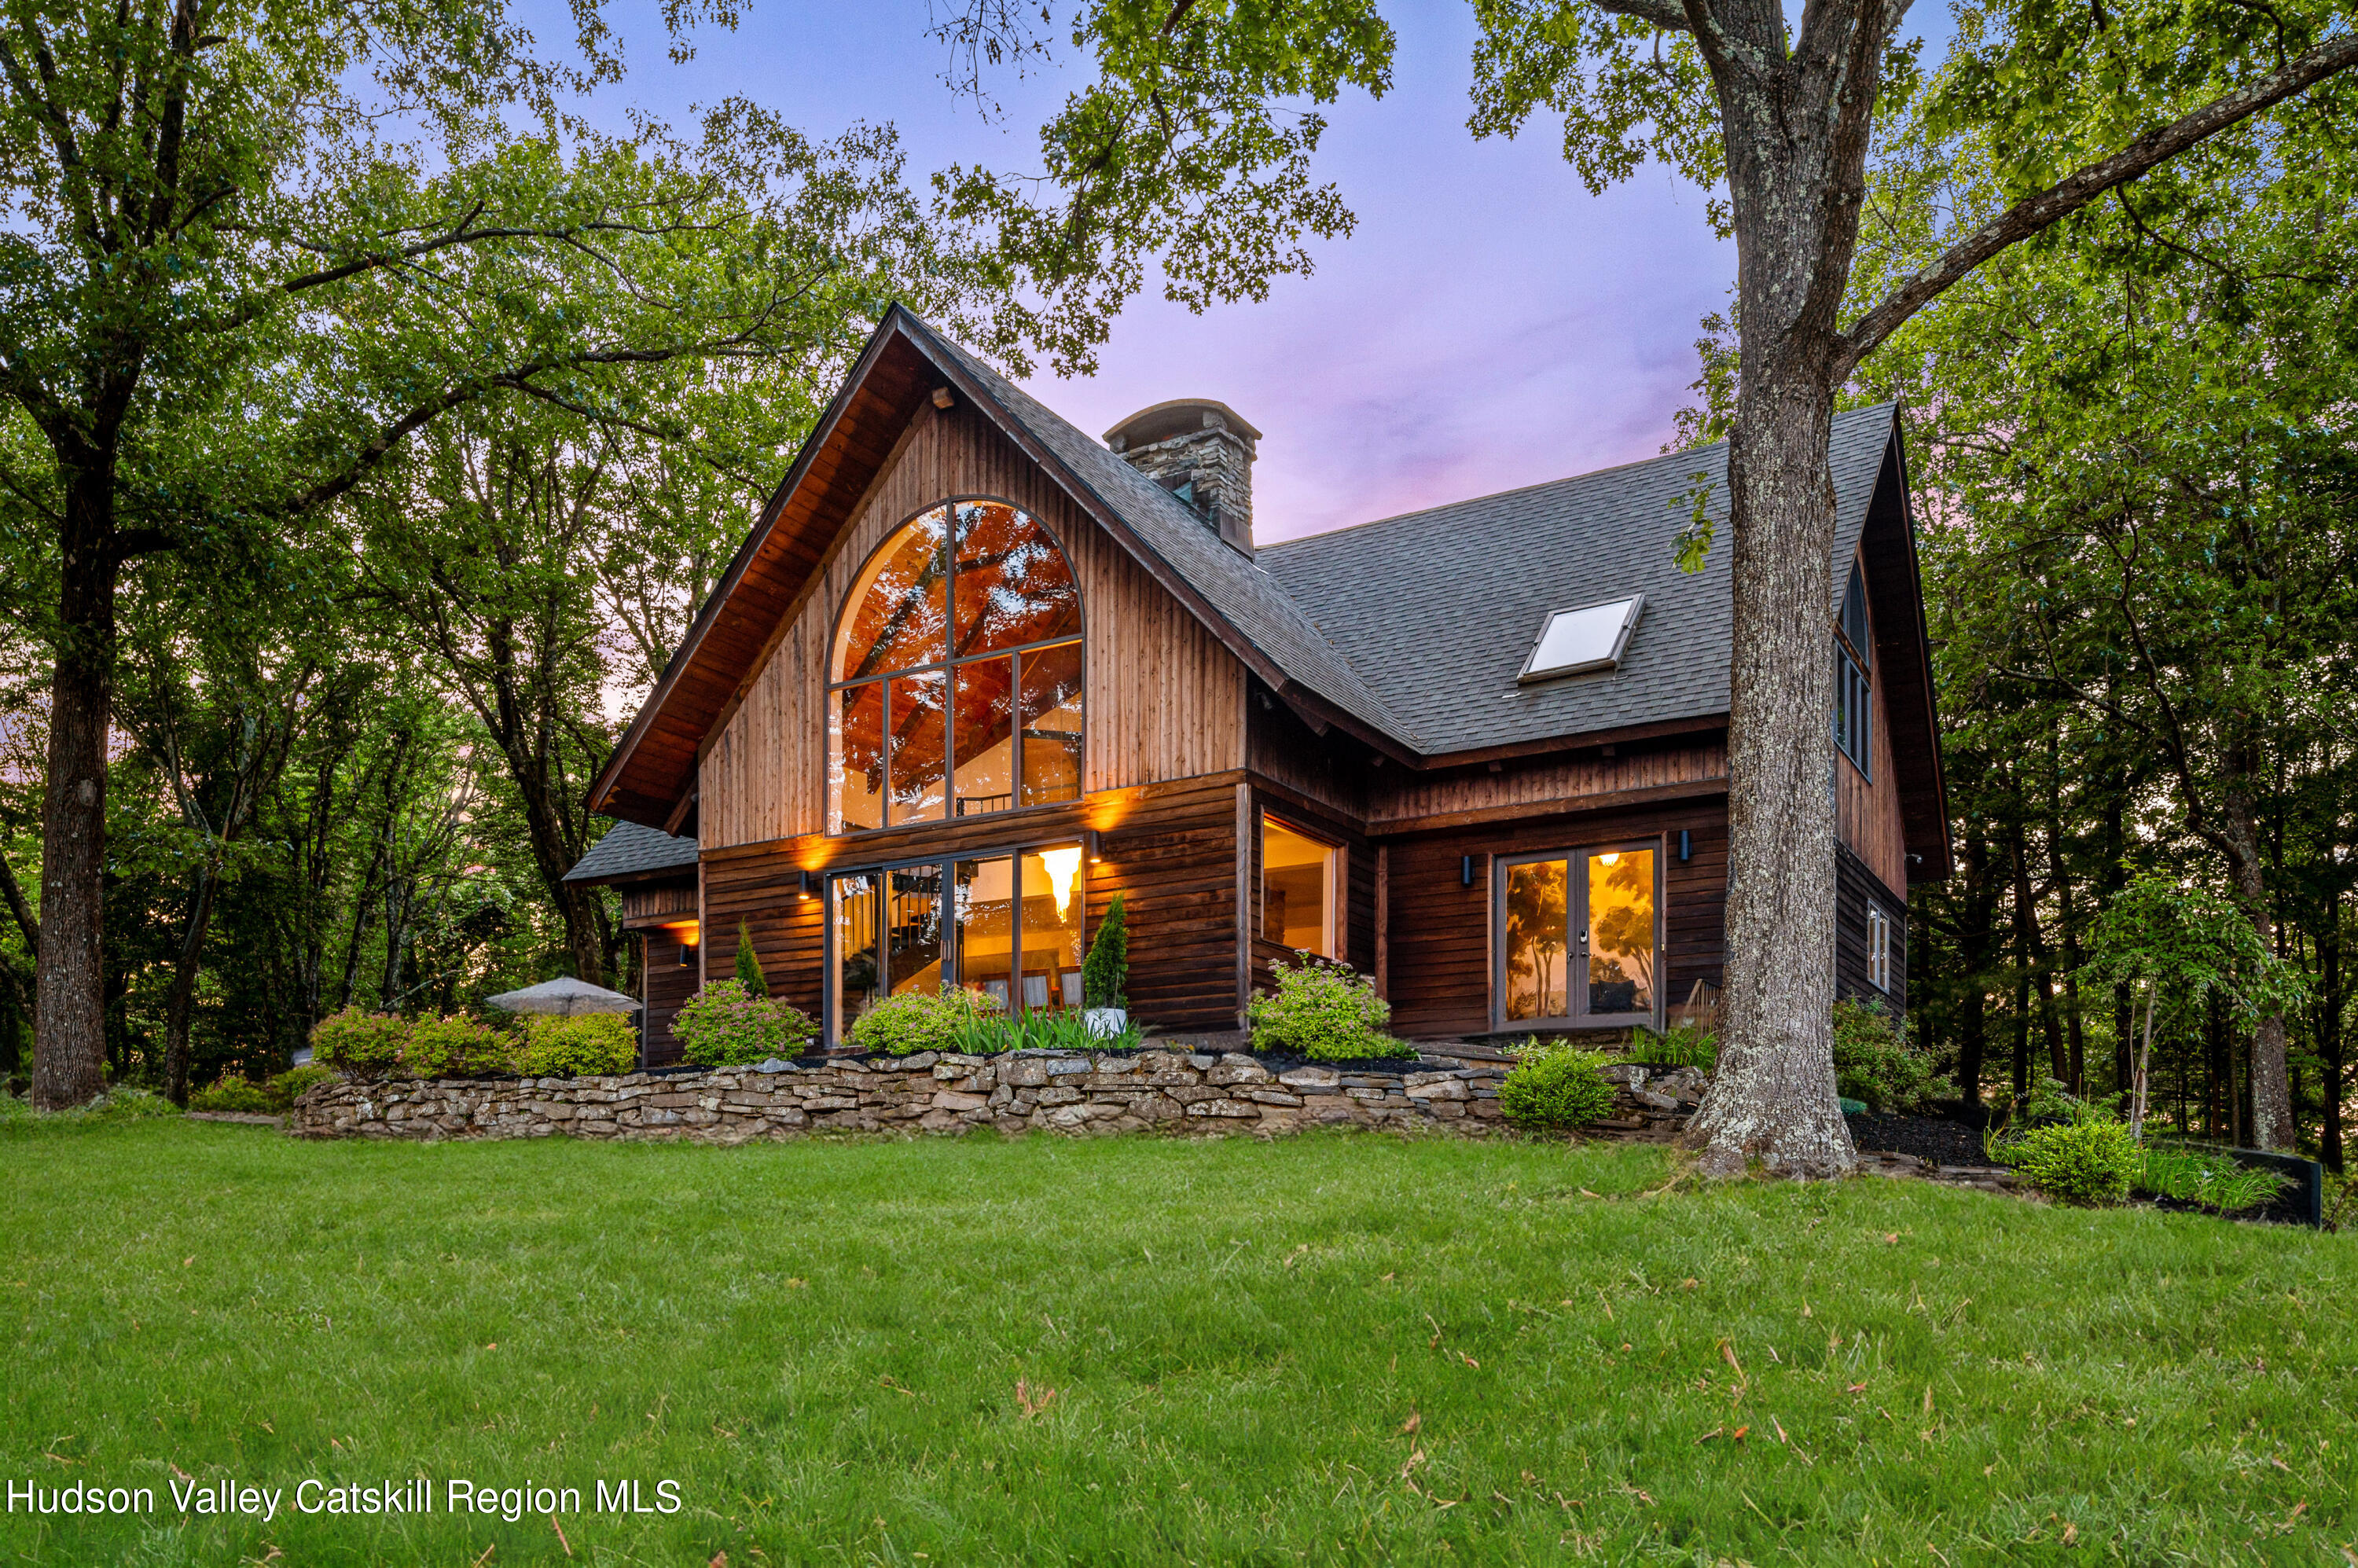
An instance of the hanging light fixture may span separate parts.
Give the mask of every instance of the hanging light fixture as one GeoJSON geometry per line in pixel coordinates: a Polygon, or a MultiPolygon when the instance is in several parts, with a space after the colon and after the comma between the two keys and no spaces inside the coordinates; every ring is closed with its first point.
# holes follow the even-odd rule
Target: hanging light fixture
{"type": "Polygon", "coordinates": [[[1040,851],[1039,858],[1051,881],[1058,919],[1067,918],[1074,882],[1078,872],[1083,851],[1080,846],[1069,846],[1040,851]]]}

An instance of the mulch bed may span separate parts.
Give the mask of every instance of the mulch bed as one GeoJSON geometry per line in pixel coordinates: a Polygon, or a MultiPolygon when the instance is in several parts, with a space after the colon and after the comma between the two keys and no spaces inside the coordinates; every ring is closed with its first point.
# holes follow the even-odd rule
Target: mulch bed
{"type": "Polygon", "coordinates": [[[1980,1129],[1946,1117],[1867,1113],[1846,1116],[1855,1147],[1862,1151],[1898,1152],[1938,1165],[1987,1167],[1995,1163],[1984,1150],[1980,1129]]]}

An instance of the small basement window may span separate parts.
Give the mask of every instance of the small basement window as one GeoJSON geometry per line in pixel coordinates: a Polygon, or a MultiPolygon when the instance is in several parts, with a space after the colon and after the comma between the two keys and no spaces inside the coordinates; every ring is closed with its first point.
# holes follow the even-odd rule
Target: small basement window
{"type": "Polygon", "coordinates": [[[1617,667],[1642,610],[1642,594],[1589,606],[1554,611],[1546,617],[1518,679],[1524,684],[1617,667]]]}

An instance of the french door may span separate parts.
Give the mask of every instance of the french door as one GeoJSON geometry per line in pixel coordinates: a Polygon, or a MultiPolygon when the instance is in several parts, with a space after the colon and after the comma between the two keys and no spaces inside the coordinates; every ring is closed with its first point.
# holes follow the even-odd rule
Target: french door
{"type": "Polygon", "coordinates": [[[1085,896],[1080,844],[1054,844],[962,857],[952,857],[832,874],[827,884],[827,1038],[838,1043],[861,1011],[882,997],[911,992],[932,993],[960,987],[990,996],[1010,1012],[1056,1011],[1081,1006],[1080,968],[1085,936],[1085,896]]]}
{"type": "Polygon", "coordinates": [[[1657,841],[1642,841],[1500,858],[1494,860],[1493,1023],[1498,1030],[1658,1025],[1662,1011],[1659,959],[1662,946],[1662,858],[1657,841]]]}

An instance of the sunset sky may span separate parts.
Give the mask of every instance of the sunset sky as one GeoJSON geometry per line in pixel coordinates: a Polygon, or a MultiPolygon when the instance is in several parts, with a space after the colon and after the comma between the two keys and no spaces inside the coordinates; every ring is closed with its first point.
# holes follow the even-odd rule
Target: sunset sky
{"type": "MultiPolygon", "coordinates": [[[[1095,436],[1139,407],[1174,396],[1209,396],[1228,403],[1265,432],[1256,472],[1256,531],[1265,540],[1289,537],[1650,456],[1660,450],[1694,373],[1699,316],[1724,304],[1734,276],[1734,248],[1710,234],[1701,195],[1657,167],[1595,199],[1561,157],[1559,124],[1536,122],[1520,140],[1476,142],[1465,127],[1474,24],[1464,0],[1387,5],[1401,36],[1394,88],[1380,103],[1355,95],[1337,105],[1319,163],[1361,219],[1356,235],[1320,247],[1315,275],[1280,281],[1266,302],[1193,315],[1149,292],[1117,322],[1094,381],[1033,380],[1033,394],[1095,436]]],[[[1079,78],[1065,69],[1022,81],[1001,78],[1006,117],[991,124],[941,85],[947,52],[926,38],[926,0],[863,0],[852,5],[750,0],[738,33],[704,36],[697,60],[679,68],[666,62],[650,7],[626,5],[613,13],[630,48],[628,81],[600,96],[601,114],[631,103],[682,123],[691,105],[737,92],[765,103],[816,136],[860,120],[893,122],[904,139],[913,183],[954,160],[1036,170],[1036,127],[1079,78]]],[[[549,45],[569,36],[559,7],[533,12],[549,45]]]]}

